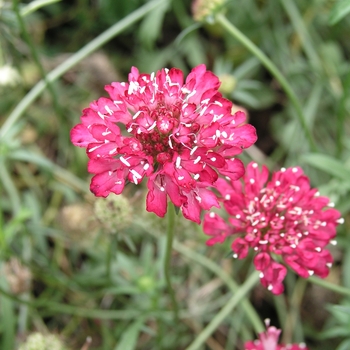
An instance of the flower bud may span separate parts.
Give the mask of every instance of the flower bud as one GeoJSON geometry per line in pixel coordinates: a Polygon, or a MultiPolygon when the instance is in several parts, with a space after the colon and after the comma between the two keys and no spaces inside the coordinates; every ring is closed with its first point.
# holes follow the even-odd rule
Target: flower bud
{"type": "Polygon", "coordinates": [[[6,87],[8,86],[13,87],[17,85],[20,81],[20,76],[17,70],[13,67],[9,65],[5,65],[1,67],[0,68],[0,86],[6,87]]]}
{"type": "Polygon", "coordinates": [[[192,5],[192,10],[194,19],[199,22],[207,21],[212,22],[215,14],[216,13],[221,10],[222,7],[225,1],[223,0],[195,0],[192,5]]]}
{"type": "Polygon", "coordinates": [[[237,84],[237,80],[236,79],[233,75],[227,74],[223,74],[219,76],[219,79],[221,83],[219,90],[222,94],[227,95],[231,94],[235,88],[237,84]]]}
{"type": "Polygon", "coordinates": [[[44,335],[40,333],[33,333],[28,336],[26,342],[21,345],[20,344],[19,350],[67,350],[67,349],[63,344],[59,338],[55,335],[52,334],[44,335]]]}
{"type": "Polygon", "coordinates": [[[97,198],[94,205],[94,213],[96,217],[107,233],[114,234],[129,226],[132,221],[132,208],[128,200],[125,196],[121,195],[111,195],[106,198],[97,198]]]}
{"type": "Polygon", "coordinates": [[[93,207],[88,203],[74,203],[63,207],[59,215],[58,219],[62,228],[68,237],[74,242],[80,245],[88,246],[92,244],[96,236],[98,227],[99,225],[95,219],[93,215],[93,207]]]}
{"type": "Polygon", "coordinates": [[[13,257],[5,263],[4,268],[4,274],[6,278],[12,293],[17,295],[29,291],[31,282],[32,275],[30,271],[27,267],[22,265],[18,259],[13,257]]]}

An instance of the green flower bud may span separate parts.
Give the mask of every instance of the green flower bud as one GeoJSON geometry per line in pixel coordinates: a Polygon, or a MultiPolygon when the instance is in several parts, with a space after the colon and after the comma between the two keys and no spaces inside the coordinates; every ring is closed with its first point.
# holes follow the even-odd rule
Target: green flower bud
{"type": "Polygon", "coordinates": [[[213,22],[213,18],[217,12],[219,12],[222,8],[222,7],[225,2],[225,0],[195,0],[192,5],[192,10],[194,19],[199,22],[205,22],[203,21],[213,22]]]}
{"type": "Polygon", "coordinates": [[[0,87],[9,87],[7,86],[13,87],[17,85],[18,85],[21,80],[20,76],[17,70],[13,67],[9,65],[5,65],[1,67],[0,68],[0,87]]]}
{"type": "Polygon", "coordinates": [[[94,208],[94,212],[96,217],[107,233],[113,234],[119,232],[130,225],[132,221],[132,208],[129,201],[125,196],[121,195],[115,195],[111,194],[106,198],[98,198],[95,202],[94,208]]]}
{"type": "Polygon", "coordinates": [[[44,335],[40,333],[34,333],[29,335],[25,343],[20,346],[18,350],[67,350],[67,349],[62,343],[60,339],[55,335],[50,334],[48,335],[44,335]]]}
{"type": "Polygon", "coordinates": [[[219,76],[219,81],[220,79],[221,83],[219,90],[221,92],[225,95],[231,94],[232,92],[235,88],[237,84],[237,81],[233,75],[228,74],[224,74],[219,76]]]}

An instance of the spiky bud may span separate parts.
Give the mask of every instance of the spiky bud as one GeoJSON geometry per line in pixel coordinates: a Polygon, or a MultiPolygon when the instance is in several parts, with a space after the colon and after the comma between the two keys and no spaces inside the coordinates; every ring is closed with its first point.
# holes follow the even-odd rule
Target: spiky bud
{"type": "Polygon", "coordinates": [[[96,217],[107,233],[113,234],[119,232],[125,228],[129,226],[132,220],[132,208],[128,200],[125,196],[121,195],[112,195],[112,194],[106,198],[97,198],[94,205],[94,212],[96,217]]]}

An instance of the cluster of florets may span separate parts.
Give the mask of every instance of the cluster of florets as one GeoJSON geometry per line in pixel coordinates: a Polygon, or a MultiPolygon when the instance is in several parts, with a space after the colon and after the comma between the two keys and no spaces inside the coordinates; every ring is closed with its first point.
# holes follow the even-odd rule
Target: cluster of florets
{"type": "Polygon", "coordinates": [[[266,319],[266,332],[259,333],[259,339],[252,341],[246,342],[244,346],[244,350],[308,350],[308,349],[305,343],[282,345],[284,344],[278,344],[278,340],[281,332],[281,330],[273,326],[269,326],[270,321],[266,319]]]}
{"type": "Polygon", "coordinates": [[[319,196],[317,189],[311,189],[309,180],[299,167],[284,169],[274,173],[270,182],[267,168],[263,166],[261,172],[255,162],[249,163],[245,174],[243,163],[235,157],[244,149],[251,146],[257,139],[254,127],[245,123],[246,116],[243,111],[232,112],[232,102],[224,98],[218,90],[220,85],[219,79],[202,64],[192,70],[185,81],[181,70],[175,68],[161,70],[154,74],[142,74],[133,66],[127,82],[115,82],[105,87],[110,97],[102,97],[90,104],[81,117],[81,122],[71,130],[71,141],[77,146],[85,148],[89,158],[88,171],[93,174],[90,189],[97,196],[106,197],[111,193],[120,195],[128,182],[138,185],[146,176],[148,190],[145,209],[163,217],[167,210],[168,199],[181,210],[185,218],[200,223],[201,211],[220,206],[220,199],[229,215],[228,222],[214,212],[205,215],[204,232],[210,236],[207,245],[221,243],[229,236],[235,236],[232,246],[234,257],[241,259],[246,257],[250,247],[255,251],[254,264],[260,273],[261,283],[275,294],[283,293],[283,281],[287,272],[285,265],[289,265],[303,278],[314,274],[322,278],[326,277],[333,262],[332,256],[326,247],[335,238],[337,225],[342,221],[339,211],[332,208],[328,198],[319,196]],[[243,176],[243,182],[237,181],[243,176]]]}
{"type": "Polygon", "coordinates": [[[192,70],[185,81],[181,69],[163,69],[155,74],[140,74],[136,67],[132,67],[128,82],[115,82],[105,87],[110,98],[102,97],[85,109],[81,118],[81,122],[71,130],[71,141],[77,146],[86,148],[89,159],[88,170],[93,176],[90,189],[95,195],[105,197],[112,193],[121,194],[127,181],[138,185],[144,177],[148,177],[147,210],[163,217],[167,210],[168,196],[175,205],[180,208],[187,219],[200,223],[200,213],[202,209],[208,210],[214,206],[219,207],[217,196],[209,188],[215,185],[220,173],[234,181],[240,178],[244,173],[243,163],[235,157],[256,141],[255,127],[245,123],[245,114],[241,112],[231,113],[232,103],[223,97],[218,90],[220,83],[218,78],[203,65],[199,65],[192,70]]]}
{"type": "Polygon", "coordinates": [[[285,264],[290,266],[298,275],[305,278],[314,274],[322,278],[327,276],[333,261],[332,255],[325,247],[330,243],[335,243],[336,227],[341,221],[340,212],[333,208],[327,197],[320,196],[317,190],[310,187],[310,183],[308,178],[299,167],[283,168],[273,174],[272,179],[268,181],[269,172],[264,165],[260,171],[257,163],[252,162],[247,166],[243,181],[234,181],[228,182],[223,179],[218,179],[215,186],[221,193],[224,206],[229,215],[228,222],[214,212],[206,214],[204,222],[204,232],[211,237],[207,242],[208,245],[224,242],[229,235],[235,237],[232,244],[233,256],[240,259],[247,257],[250,247],[255,251],[254,264],[260,273],[261,283],[275,294],[280,294],[284,291],[283,282],[288,269],[274,257],[280,256],[285,264]]]}

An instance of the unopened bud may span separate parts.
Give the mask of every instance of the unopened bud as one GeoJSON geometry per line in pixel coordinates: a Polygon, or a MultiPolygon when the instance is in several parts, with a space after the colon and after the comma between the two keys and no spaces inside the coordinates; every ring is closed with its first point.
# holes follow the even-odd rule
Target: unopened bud
{"type": "Polygon", "coordinates": [[[75,203],[63,207],[59,215],[58,220],[68,238],[79,245],[88,246],[93,242],[96,236],[98,227],[99,226],[93,214],[93,208],[91,204],[87,203],[75,203]]]}
{"type": "Polygon", "coordinates": [[[94,212],[96,217],[107,233],[111,233],[112,234],[117,233],[129,226],[132,221],[132,208],[129,201],[125,196],[121,195],[115,195],[111,194],[106,198],[97,198],[95,202],[94,208],[94,212]]]}
{"type": "Polygon", "coordinates": [[[192,5],[192,10],[194,19],[199,22],[205,22],[203,21],[213,22],[213,19],[216,13],[217,13],[221,10],[223,5],[225,2],[225,0],[195,0],[192,5]]]}
{"type": "Polygon", "coordinates": [[[30,288],[32,275],[30,271],[27,267],[22,265],[20,261],[16,258],[12,258],[7,262],[5,263],[4,268],[4,274],[9,285],[10,289],[13,294],[19,294],[30,291],[30,288]]]}
{"type": "Polygon", "coordinates": [[[34,333],[29,335],[26,341],[26,342],[21,345],[20,344],[19,350],[67,350],[67,349],[63,344],[59,338],[55,335],[52,334],[44,335],[40,333],[34,333]]]}
{"type": "Polygon", "coordinates": [[[235,88],[237,84],[237,82],[234,76],[229,74],[223,74],[219,76],[219,81],[220,79],[221,83],[219,90],[221,92],[225,95],[231,94],[235,88]]]}
{"type": "Polygon", "coordinates": [[[3,86],[3,87],[8,86],[15,86],[19,83],[21,79],[19,74],[17,70],[13,67],[9,65],[5,65],[1,67],[0,68],[0,87],[3,86]]]}

